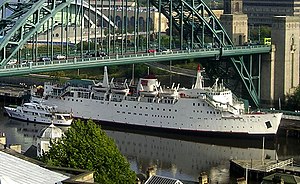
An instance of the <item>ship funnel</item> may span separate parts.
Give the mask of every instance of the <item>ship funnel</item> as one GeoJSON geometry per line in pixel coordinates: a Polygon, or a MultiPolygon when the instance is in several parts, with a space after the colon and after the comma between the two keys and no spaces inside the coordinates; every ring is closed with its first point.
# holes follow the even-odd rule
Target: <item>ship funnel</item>
{"type": "Polygon", "coordinates": [[[109,85],[108,77],[107,66],[104,66],[104,73],[102,85],[104,87],[108,87],[109,85]]]}
{"type": "Polygon", "coordinates": [[[197,76],[195,86],[194,84],[194,89],[202,89],[203,88],[202,83],[202,77],[200,69],[200,64],[198,64],[197,72],[197,76]]]}

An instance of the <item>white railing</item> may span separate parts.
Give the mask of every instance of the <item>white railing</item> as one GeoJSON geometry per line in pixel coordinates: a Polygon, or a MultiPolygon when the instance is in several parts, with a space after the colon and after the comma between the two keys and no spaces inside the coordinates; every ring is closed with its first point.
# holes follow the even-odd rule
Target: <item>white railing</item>
{"type": "Polygon", "coordinates": [[[288,165],[293,164],[293,158],[290,158],[290,159],[282,161],[272,165],[266,167],[265,170],[267,172],[269,172],[278,168],[281,168],[288,165]]]}

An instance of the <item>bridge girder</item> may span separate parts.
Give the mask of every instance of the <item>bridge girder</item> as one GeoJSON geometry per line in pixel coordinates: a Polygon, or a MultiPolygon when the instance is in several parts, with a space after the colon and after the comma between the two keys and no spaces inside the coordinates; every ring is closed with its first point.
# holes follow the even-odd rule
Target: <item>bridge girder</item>
{"type": "Polygon", "coordinates": [[[31,0],[21,3],[13,3],[13,4],[15,8],[10,8],[13,7],[12,3],[7,1],[0,6],[2,10],[2,15],[8,7],[13,12],[8,16],[0,20],[0,24],[6,24],[6,26],[0,27],[0,35],[5,35],[0,41],[0,54],[1,59],[0,64],[2,66],[6,65],[9,61],[27,42],[31,37],[35,35],[38,31],[45,23],[53,18],[57,12],[61,11],[65,7],[69,6],[72,0],[63,0],[59,1],[53,0],[31,0]],[[23,8],[22,12],[24,11],[27,12],[23,14],[19,12],[21,8],[23,8]]]}
{"type": "MultiPolygon", "coordinates": [[[[150,0],[151,3],[165,15],[172,24],[177,31],[180,32],[181,36],[186,42],[190,43],[189,47],[195,48],[196,47],[205,47],[205,43],[209,42],[212,43],[212,47],[216,47],[221,49],[224,47],[233,46],[233,43],[218,19],[206,4],[201,0],[177,0],[173,1],[155,0],[150,0]]],[[[255,106],[259,106],[259,95],[260,91],[257,92],[256,88],[254,84],[252,76],[245,64],[242,56],[238,57],[230,57],[230,61],[231,61],[235,69],[238,73],[243,84],[252,100],[255,106]]],[[[254,78],[257,80],[260,80],[259,76],[254,78]]]]}

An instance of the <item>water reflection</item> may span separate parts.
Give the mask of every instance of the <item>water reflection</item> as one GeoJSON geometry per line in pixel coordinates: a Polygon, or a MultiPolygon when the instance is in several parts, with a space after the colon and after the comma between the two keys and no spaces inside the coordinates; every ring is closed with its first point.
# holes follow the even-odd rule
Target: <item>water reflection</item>
{"type": "MultiPolygon", "coordinates": [[[[196,181],[200,173],[204,171],[208,173],[210,177],[214,182],[225,183],[229,181],[228,169],[229,167],[228,159],[261,159],[263,154],[262,149],[256,148],[245,148],[225,146],[213,144],[172,139],[148,135],[144,135],[132,133],[115,131],[107,131],[108,135],[114,138],[121,152],[130,160],[136,171],[141,172],[145,172],[148,166],[155,166],[157,169],[157,173],[165,176],[172,177],[184,180],[191,180],[196,181]]],[[[264,157],[268,154],[271,158],[275,158],[275,151],[267,148],[264,152],[264,157]]]]}
{"type": "MultiPolygon", "coordinates": [[[[162,137],[151,135],[147,135],[129,132],[124,132],[113,130],[106,130],[107,134],[115,140],[120,150],[128,159],[131,164],[132,169],[139,173],[145,173],[149,166],[154,166],[157,170],[157,174],[175,178],[183,180],[196,181],[200,173],[204,171],[209,174],[212,183],[229,183],[229,159],[262,159],[262,149],[250,145],[260,145],[262,141],[252,140],[239,146],[239,140],[229,139],[203,138],[203,143],[200,139],[185,140],[186,137],[177,136],[177,140],[171,135],[168,137],[162,137]]],[[[0,131],[6,133],[8,144],[21,144],[23,151],[27,150],[31,145],[36,145],[38,135],[43,128],[47,127],[47,125],[23,122],[15,120],[0,119],[0,131]]],[[[267,153],[273,159],[275,156],[275,151],[267,148],[264,152],[264,158],[267,153]]],[[[69,127],[60,127],[65,131],[69,127]]]]}

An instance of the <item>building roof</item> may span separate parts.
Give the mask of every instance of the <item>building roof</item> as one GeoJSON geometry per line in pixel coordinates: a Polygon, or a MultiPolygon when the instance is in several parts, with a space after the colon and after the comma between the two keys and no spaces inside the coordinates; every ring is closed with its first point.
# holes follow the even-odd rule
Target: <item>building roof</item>
{"type": "Polygon", "coordinates": [[[63,132],[60,128],[55,126],[52,124],[42,130],[41,133],[40,137],[43,138],[53,139],[58,138],[62,138],[63,134],[63,132]]]}
{"type": "Polygon", "coordinates": [[[165,177],[156,175],[152,175],[145,183],[146,184],[159,184],[157,183],[162,184],[183,184],[182,182],[176,179],[165,177]]]}
{"type": "Polygon", "coordinates": [[[269,175],[263,178],[263,182],[261,182],[265,184],[272,183],[273,183],[273,180],[277,178],[278,180],[283,179],[284,181],[284,183],[289,184],[299,184],[300,182],[300,177],[298,176],[293,175],[289,174],[281,173],[276,173],[269,175]]]}
{"type": "Polygon", "coordinates": [[[8,181],[10,184],[14,183],[31,184],[54,184],[60,182],[69,178],[70,177],[47,169],[40,166],[19,158],[9,154],[2,151],[0,151],[0,184],[4,183],[8,181]]]}

